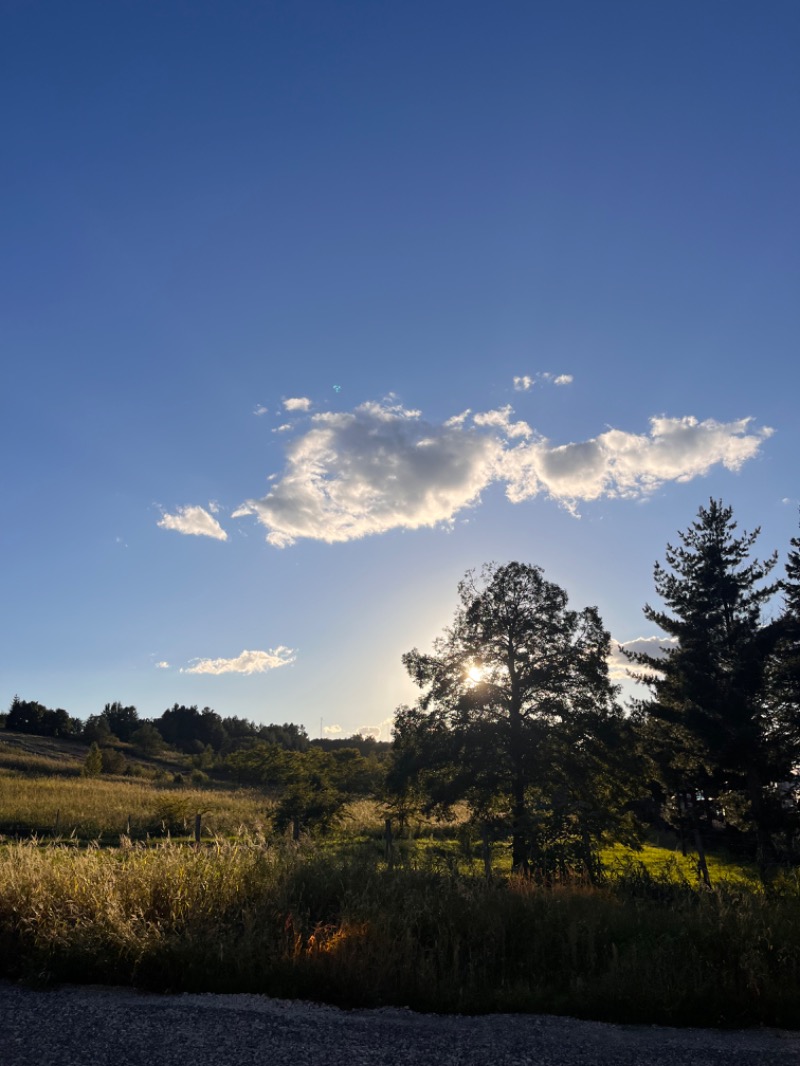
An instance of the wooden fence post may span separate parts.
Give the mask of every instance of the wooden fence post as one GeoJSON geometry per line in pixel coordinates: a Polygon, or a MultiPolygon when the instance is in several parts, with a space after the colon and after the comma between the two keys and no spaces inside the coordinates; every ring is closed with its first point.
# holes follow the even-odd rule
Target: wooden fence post
{"type": "Polygon", "coordinates": [[[488,826],[483,825],[481,834],[482,844],[482,855],[484,866],[484,872],[487,879],[490,879],[492,874],[491,857],[491,851],[488,826]]]}

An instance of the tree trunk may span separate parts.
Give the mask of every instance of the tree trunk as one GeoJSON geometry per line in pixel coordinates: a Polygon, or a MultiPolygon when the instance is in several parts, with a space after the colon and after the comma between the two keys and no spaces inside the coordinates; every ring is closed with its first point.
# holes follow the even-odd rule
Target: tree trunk
{"type": "Polygon", "coordinates": [[[769,878],[769,863],[774,860],[776,856],[768,826],[766,813],[764,809],[763,796],[760,774],[757,767],[749,766],[747,772],[747,789],[756,829],[757,849],[757,862],[760,879],[763,885],[769,878]]]}
{"type": "Polygon", "coordinates": [[[525,825],[524,783],[515,776],[513,792],[512,827],[512,868],[514,872],[527,874],[529,870],[528,842],[525,825]]]}
{"type": "Polygon", "coordinates": [[[681,792],[678,792],[676,795],[679,812],[679,824],[678,826],[682,856],[686,857],[687,853],[686,840],[686,827],[685,808],[681,792]]]}
{"type": "Polygon", "coordinates": [[[487,879],[491,879],[492,873],[492,866],[490,838],[488,826],[484,825],[482,828],[482,856],[484,867],[484,872],[487,879]]]}
{"type": "Polygon", "coordinates": [[[582,854],[584,865],[589,882],[593,885],[597,883],[599,871],[599,864],[593,851],[589,832],[583,824],[581,827],[582,854]]]}
{"type": "Polygon", "coordinates": [[[693,793],[687,793],[688,807],[696,846],[698,854],[698,871],[701,875],[707,888],[712,888],[706,861],[705,849],[700,828],[699,820],[697,814],[696,799],[693,793]]]}
{"type": "Polygon", "coordinates": [[[525,780],[523,764],[522,739],[522,720],[517,700],[513,700],[509,712],[509,718],[511,749],[512,781],[512,871],[527,875],[529,871],[529,843],[526,830],[525,791],[525,780]]]}

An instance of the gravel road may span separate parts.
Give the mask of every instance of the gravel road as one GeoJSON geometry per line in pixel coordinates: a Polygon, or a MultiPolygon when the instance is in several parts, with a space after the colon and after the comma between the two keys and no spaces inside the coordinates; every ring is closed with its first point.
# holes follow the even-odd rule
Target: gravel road
{"type": "Polygon", "coordinates": [[[426,1015],[398,1009],[343,1011],[335,1008],[247,995],[193,995],[163,996],[113,988],[67,986],[40,992],[0,982],[0,1063],[4,1066],[240,1066],[482,1066],[700,1066],[800,1066],[800,1033],[775,1030],[739,1031],[623,1026],[538,1015],[495,1015],[472,1017],[426,1015]]]}

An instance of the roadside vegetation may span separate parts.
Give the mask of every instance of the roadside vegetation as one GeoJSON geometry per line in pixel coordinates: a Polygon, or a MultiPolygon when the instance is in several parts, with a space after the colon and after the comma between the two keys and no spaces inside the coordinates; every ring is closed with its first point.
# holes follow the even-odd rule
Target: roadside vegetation
{"type": "Polygon", "coordinates": [[[455,621],[429,652],[410,651],[402,660],[422,692],[416,705],[397,708],[393,744],[362,736],[312,742],[301,726],[260,724],[176,704],[157,718],[141,719],[136,708],[113,703],[85,721],[16,697],[0,729],[0,976],[36,982],[103,981],[166,991],[247,991],[355,1006],[400,1005],[435,1011],[536,1011],[621,1022],[685,1025],[800,1025],[800,553],[800,538],[793,538],[783,579],[769,583],[776,557],[759,562],[751,553],[758,532],[737,537],[731,510],[712,500],[654,573],[663,611],[647,606],[644,614],[666,634],[663,646],[629,658],[648,695],[623,712],[607,670],[611,642],[596,608],[569,609],[566,593],[533,566],[492,564],[461,582],[455,621]]]}
{"type": "Polygon", "coordinates": [[[800,895],[790,882],[768,896],[722,883],[711,892],[633,864],[603,888],[560,883],[545,891],[521,875],[488,879],[444,870],[424,861],[390,870],[371,854],[348,857],[291,842],[277,848],[244,838],[195,849],[170,842],[151,849],[139,844],[112,850],[9,844],[0,852],[0,951],[4,976],[38,982],[83,981],[124,983],[159,991],[248,992],[321,1000],[350,1007],[392,1004],[437,1011],[538,1011],[620,1022],[731,1026],[758,1025],[796,1026],[800,979],[800,895]]]}

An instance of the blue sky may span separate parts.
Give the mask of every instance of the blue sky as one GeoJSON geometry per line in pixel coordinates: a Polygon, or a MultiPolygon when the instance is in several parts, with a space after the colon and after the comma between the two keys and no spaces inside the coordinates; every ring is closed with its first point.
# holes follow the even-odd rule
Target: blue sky
{"type": "Polygon", "coordinates": [[[453,618],[457,583],[468,568],[514,559],[542,566],[578,608],[595,603],[617,641],[653,636],[640,611],[654,596],[651,567],[711,495],[731,504],[743,529],[762,525],[762,554],[785,549],[797,529],[800,127],[800,8],[795,2],[492,2],[98,3],[5,3],[0,36],[3,195],[0,264],[3,606],[0,636],[0,706],[17,694],[85,717],[117,699],[152,717],[177,701],[265,722],[291,720],[318,730],[387,729],[394,708],[416,696],[399,658],[414,645],[425,649],[453,618]]]}

